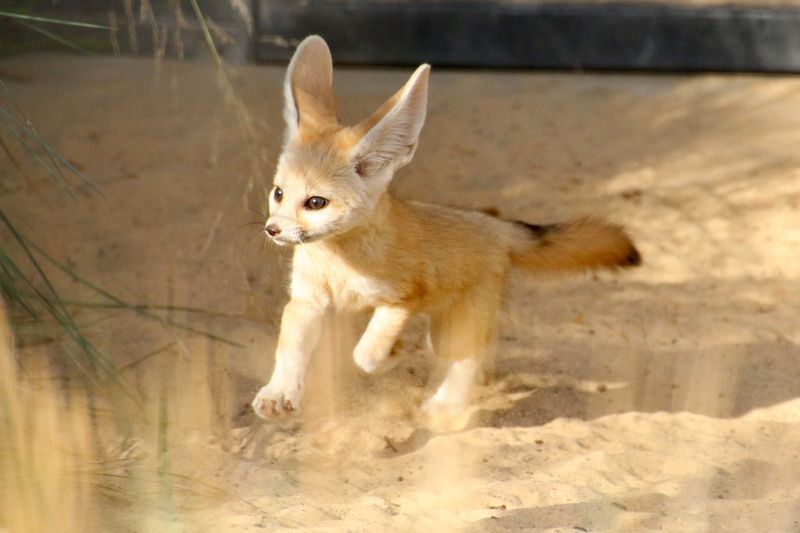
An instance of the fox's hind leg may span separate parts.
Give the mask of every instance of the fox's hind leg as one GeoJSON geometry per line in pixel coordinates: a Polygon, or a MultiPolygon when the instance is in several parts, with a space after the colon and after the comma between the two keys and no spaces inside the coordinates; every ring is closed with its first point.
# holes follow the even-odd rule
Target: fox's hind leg
{"type": "Polygon", "coordinates": [[[496,315],[500,305],[502,281],[495,283],[484,283],[461,296],[449,307],[431,317],[431,342],[435,353],[446,362],[448,366],[445,377],[433,396],[423,404],[423,409],[438,427],[443,419],[451,419],[444,424],[450,429],[465,425],[473,384],[483,376],[483,362],[493,351],[496,315]]]}

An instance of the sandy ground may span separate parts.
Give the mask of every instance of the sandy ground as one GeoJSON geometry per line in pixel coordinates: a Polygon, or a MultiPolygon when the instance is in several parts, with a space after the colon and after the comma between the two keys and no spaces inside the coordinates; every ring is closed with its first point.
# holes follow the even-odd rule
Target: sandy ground
{"type": "MultiPolygon", "coordinates": [[[[311,531],[800,531],[800,260],[800,79],[790,77],[597,75],[535,73],[432,71],[429,117],[415,161],[395,178],[394,192],[402,197],[473,208],[494,207],[509,218],[545,223],[585,213],[604,215],[628,227],[645,257],[642,268],[622,275],[563,280],[512,279],[501,316],[496,381],[478,390],[471,427],[452,434],[432,434],[418,418],[418,405],[436,383],[437,367],[424,346],[420,321],[404,337],[405,362],[384,377],[365,377],[356,372],[346,353],[354,334],[332,323],[314,366],[307,413],[282,423],[264,423],[244,408],[271,371],[288,256],[263,241],[263,199],[281,137],[281,67],[242,67],[230,72],[256,140],[248,142],[209,64],[43,55],[0,61],[0,74],[40,133],[88,175],[101,194],[76,183],[74,201],[28,163],[26,178],[0,157],[0,205],[28,236],[95,283],[133,302],[200,308],[206,313],[164,312],[164,316],[222,336],[234,346],[115,310],[78,312],[80,319],[107,318],[86,332],[118,366],[159,424],[125,414],[113,387],[97,393],[99,441],[126,461],[119,479],[107,478],[81,519],[97,531],[217,531],[303,529],[311,531]],[[141,474],[149,463],[175,481],[167,487],[141,474]]],[[[352,122],[370,111],[405,81],[407,70],[337,70],[335,84],[343,117],[352,122]]],[[[54,275],[72,300],[101,301],[92,291],[54,275]]]]}

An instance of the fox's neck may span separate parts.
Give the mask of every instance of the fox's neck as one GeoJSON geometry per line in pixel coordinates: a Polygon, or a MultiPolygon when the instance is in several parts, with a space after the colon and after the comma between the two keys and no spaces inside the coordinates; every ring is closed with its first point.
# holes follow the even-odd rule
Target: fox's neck
{"type": "Polygon", "coordinates": [[[367,219],[356,227],[345,233],[318,243],[312,243],[318,245],[329,253],[333,253],[343,257],[357,264],[379,260],[384,254],[384,250],[392,244],[394,229],[390,223],[393,209],[400,201],[393,198],[387,191],[380,198],[367,219]]]}

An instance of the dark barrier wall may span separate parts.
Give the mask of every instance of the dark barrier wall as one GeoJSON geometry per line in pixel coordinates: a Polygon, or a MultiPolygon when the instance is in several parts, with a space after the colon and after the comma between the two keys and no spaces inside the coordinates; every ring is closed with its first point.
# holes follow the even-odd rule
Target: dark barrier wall
{"type": "Polygon", "coordinates": [[[294,42],[311,33],[319,33],[329,42],[339,63],[412,65],[427,61],[439,66],[574,69],[620,69],[682,71],[745,71],[800,72],[800,12],[797,8],[710,6],[680,6],[672,4],[600,3],[585,4],[571,3],[498,2],[471,0],[454,0],[421,2],[314,0],[299,2],[257,0],[254,6],[256,21],[255,58],[264,61],[285,61],[290,57],[294,42]]]}

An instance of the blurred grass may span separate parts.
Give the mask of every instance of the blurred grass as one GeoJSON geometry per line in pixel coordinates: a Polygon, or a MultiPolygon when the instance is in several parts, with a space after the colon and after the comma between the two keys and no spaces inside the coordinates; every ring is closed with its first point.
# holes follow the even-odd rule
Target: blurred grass
{"type": "MultiPolygon", "coordinates": [[[[21,311],[25,318],[41,323],[46,317],[55,322],[80,356],[65,345],[64,352],[72,361],[91,381],[95,382],[99,373],[117,381],[113,365],[100,353],[82,332],[44,268],[34,254],[32,244],[19,230],[6,213],[0,208],[0,226],[6,230],[2,233],[8,238],[0,240],[0,293],[15,317],[15,311],[21,311]]],[[[68,177],[74,177],[91,190],[96,191],[88,178],[51,147],[38,133],[31,122],[14,99],[6,85],[0,82],[0,122],[29,158],[51,178],[53,182],[74,199],[72,187],[68,177]]],[[[24,173],[23,167],[7,142],[3,141],[0,145],[17,170],[24,173]]],[[[12,329],[18,330],[12,321],[12,329]]]]}
{"type": "MultiPolygon", "coordinates": [[[[130,303],[84,278],[26,238],[7,214],[0,208],[0,227],[6,229],[3,233],[7,238],[0,241],[0,294],[9,306],[12,330],[20,337],[20,343],[27,345],[55,342],[61,344],[63,351],[76,367],[95,384],[100,379],[109,379],[125,388],[113,364],[96,349],[73,317],[76,305],[65,300],[48,275],[42,260],[103,300],[93,304],[97,307],[106,307],[129,312],[174,328],[234,346],[239,344],[223,337],[162,316],[161,311],[187,310],[166,306],[156,309],[146,304],[130,303]]],[[[54,183],[75,201],[74,182],[94,193],[99,193],[87,176],[56,151],[37,131],[32,123],[14,99],[8,87],[0,80],[0,148],[19,172],[26,174],[24,166],[2,133],[3,130],[22,150],[54,183]]],[[[111,29],[104,26],[71,20],[64,20],[0,11],[0,20],[8,19],[32,28],[33,22],[95,29],[111,29]]],[[[37,31],[48,38],[79,49],[80,47],[36,26],[37,31]]]]}
{"type": "MultiPolygon", "coordinates": [[[[28,237],[27,226],[9,210],[0,209],[0,295],[7,305],[0,304],[0,531],[106,531],[126,529],[149,531],[198,530],[186,512],[189,501],[199,501],[198,508],[206,509],[230,499],[252,512],[263,514],[259,508],[232,491],[220,488],[186,468],[186,461],[173,461],[186,453],[187,442],[211,435],[225,442],[230,431],[231,394],[209,341],[240,347],[238,343],[174,318],[177,314],[238,318],[191,306],[133,303],[87,278],[28,237]],[[126,313],[160,324],[172,332],[174,339],[117,368],[90,342],[91,330],[126,313]],[[93,384],[117,383],[120,387],[84,387],[84,383],[63,379],[62,359],[80,369],[93,384]],[[164,357],[154,365],[139,364],[165,352],[190,354],[205,349],[205,357],[164,357]],[[176,336],[178,330],[193,334],[186,342],[176,336]],[[13,343],[30,348],[15,354],[13,343]],[[136,382],[136,394],[128,381],[127,374],[136,382]],[[52,344],[53,350],[32,349],[52,344]],[[14,339],[5,324],[10,319],[14,339]],[[70,294],[81,288],[78,299],[70,294]]],[[[0,152],[4,152],[13,168],[36,186],[32,178],[46,178],[63,191],[65,200],[77,202],[84,193],[100,194],[89,179],[40,135],[5,85],[0,85],[0,152]]],[[[11,17],[0,11],[0,56],[55,46],[88,52],[111,49],[109,35],[88,27],[89,36],[76,38],[70,33],[67,45],[51,25],[58,22],[31,16],[11,17]],[[12,26],[27,37],[18,43],[3,29],[12,26]]],[[[30,0],[20,7],[26,14],[42,3],[30,0]]],[[[199,450],[198,459],[205,458],[206,450],[199,450]]],[[[218,67],[222,62],[214,50],[218,67]]]]}
{"type": "Polygon", "coordinates": [[[218,486],[219,480],[205,477],[206,471],[172,465],[172,453],[190,453],[185,445],[198,435],[213,433],[225,421],[214,417],[213,396],[199,381],[177,388],[171,376],[212,370],[178,358],[170,359],[165,368],[145,369],[145,402],[140,410],[111,391],[64,386],[63,381],[49,379],[57,370],[49,358],[28,354],[24,372],[18,365],[4,307],[0,301],[0,471],[0,531],[27,533],[137,530],[144,531],[198,531],[191,511],[212,508],[223,502],[232,502],[243,510],[263,514],[261,509],[234,491],[218,486]]]}
{"type": "Polygon", "coordinates": [[[57,30],[49,28],[49,26],[66,27],[71,29],[92,30],[110,30],[107,26],[75,20],[37,16],[25,12],[33,9],[34,5],[22,5],[17,7],[17,11],[0,10],[0,56],[14,55],[36,51],[56,49],[66,47],[85,54],[106,53],[112,50],[112,46],[105,32],[81,33],[77,34],[73,32],[68,36],[60,34],[57,30]]]}
{"type": "Polygon", "coordinates": [[[110,29],[110,27],[86,22],[51,18],[30,15],[22,13],[16,13],[0,10],[0,17],[11,18],[11,19],[25,21],[29,23],[36,22],[50,23],[53,24],[78,27],[100,29],[110,29]]]}
{"type": "MultiPolygon", "coordinates": [[[[91,454],[91,419],[85,408],[85,402],[75,398],[68,401],[46,380],[25,380],[16,368],[11,337],[6,326],[5,310],[0,304],[0,421],[3,427],[0,438],[0,529],[17,532],[70,531],[86,530],[86,517],[81,511],[91,505],[92,488],[85,475],[72,475],[84,465],[84,458],[91,454]]],[[[31,364],[30,375],[37,377],[43,369],[31,364]]]]}
{"type": "MultiPolygon", "coordinates": [[[[27,116],[15,100],[5,83],[0,80],[0,121],[13,138],[24,150],[27,156],[33,160],[61,189],[71,195],[72,193],[68,176],[72,176],[88,187],[94,192],[98,192],[86,175],[79,170],[49,145],[39,134],[27,116]]],[[[0,146],[18,170],[23,171],[19,161],[7,143],[2,141],[0,146]]]]}

